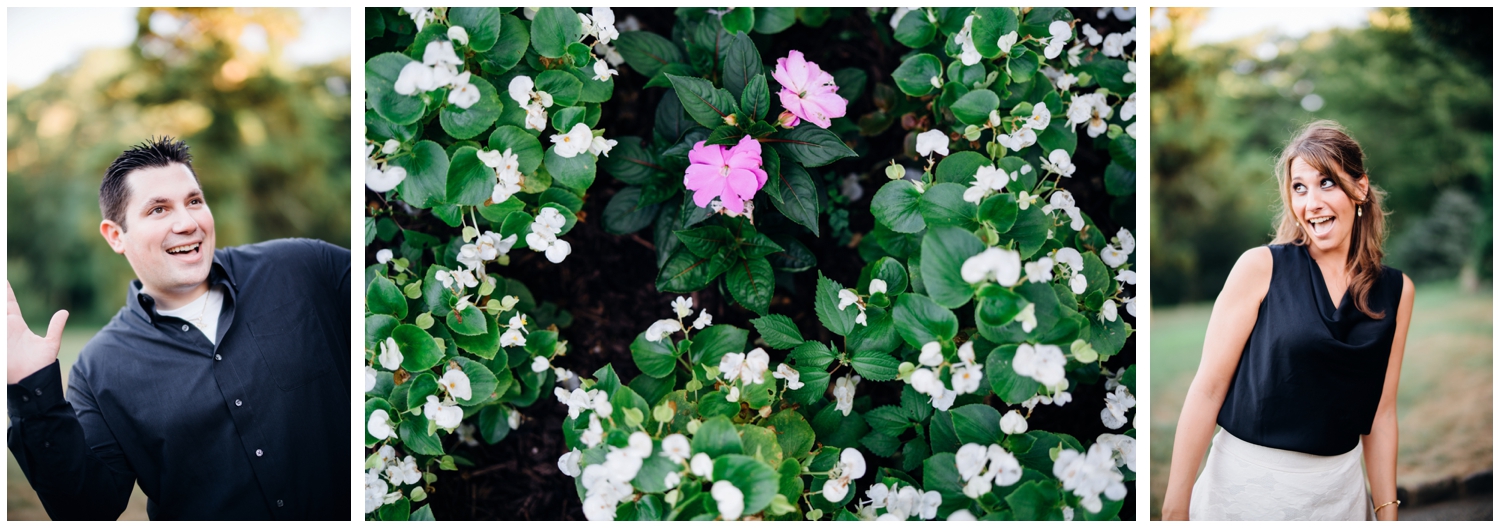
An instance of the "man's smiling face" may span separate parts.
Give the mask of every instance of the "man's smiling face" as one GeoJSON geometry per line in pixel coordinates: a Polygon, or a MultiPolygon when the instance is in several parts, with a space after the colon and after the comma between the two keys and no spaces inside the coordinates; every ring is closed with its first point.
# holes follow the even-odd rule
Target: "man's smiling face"
{"type": "Polygon", "coordinates": [[[206,291],[215,246],[214,219],[196,179],[188,167],[180,163],[171,163],[165,166],[141,168],[127,175],[128,197],[123,213],[124,226],[107,219],[101,224],[101,232],[115,252],[125,255],[143,286],[142,290],[167,309],[174,308],[192,300],[206,291]]]}

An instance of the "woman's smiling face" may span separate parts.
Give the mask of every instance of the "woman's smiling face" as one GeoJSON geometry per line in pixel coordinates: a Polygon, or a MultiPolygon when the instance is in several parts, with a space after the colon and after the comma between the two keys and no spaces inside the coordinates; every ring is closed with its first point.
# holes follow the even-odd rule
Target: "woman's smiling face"
{"type": "Polygon", "coordinates": [[[1323,174],[1300,157],[1293,159],[1289,171],[1290,177],[1288,181],[1291,209],[1307,237],[1310,246],[1320,252],[1340,250],[1347,251],[1351,239],[1356,217],[1356,197],[1350,197],[1336,179],[1353,180],[1361,193],[1368,193],[1367,180],[1363,178],[1354,180],[1340,169],[1335,168],[1338,174],[1323,174]]]}

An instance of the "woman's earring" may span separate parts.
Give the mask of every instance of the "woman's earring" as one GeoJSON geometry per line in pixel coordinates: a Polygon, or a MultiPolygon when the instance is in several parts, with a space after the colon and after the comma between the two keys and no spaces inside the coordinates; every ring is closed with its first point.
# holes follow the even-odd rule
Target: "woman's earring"
{"type": "Polygon", "coordinates": [[[1357,206],[1356,211],[1357,209],[1357,217],[1362,217],[1362,207],[1357,206]]]}

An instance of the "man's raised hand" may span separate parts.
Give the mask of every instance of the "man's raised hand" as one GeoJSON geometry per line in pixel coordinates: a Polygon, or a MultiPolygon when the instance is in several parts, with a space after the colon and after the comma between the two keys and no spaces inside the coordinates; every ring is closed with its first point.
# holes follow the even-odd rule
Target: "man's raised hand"
{"type": "Polygon", "coordinates": [[[25,323],[12,288],[7,279],[7,302],[6,306],[7,328],[7,384],[14,384],[56,361],[59,352],[62,333],[69,314],[65,309],[55,313],[50,322],[45,337],[34,334],[25,323]]]}

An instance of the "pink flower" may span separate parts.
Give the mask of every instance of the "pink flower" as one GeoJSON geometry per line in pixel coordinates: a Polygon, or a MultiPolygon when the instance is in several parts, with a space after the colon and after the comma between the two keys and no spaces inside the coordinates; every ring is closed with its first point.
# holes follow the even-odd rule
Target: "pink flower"
{"type": "Polygon", "coordinates": [[[724,207],[736,213],[744,212],[744,202],[753,199],[755,193],[765,185],[769,175],[762,169],[761,146],[753,137],[747,135],[731,149],[720,145],[706,145],[700,140],[689,153],[690,166],[686,170],[684,182],[687,189],[695,192],[694,201],[698,207],[707,207],[715,197],[720,199],[724,207]]]}
{"type": "Polygon", "coordinates": [[[831,118],[844,117],[846,110],[847,101],[838,95],[834,79],[831,74],[820,69],[817,64],[806,61],[800,51],[792,50],[786,58],[777,59],[777,66],[771,75],[783,87],[778,94],[782,105],[799,119],[789,124],[794,127],[800,119],[805,119],[825,129],[831,126],[831,118]]]}

